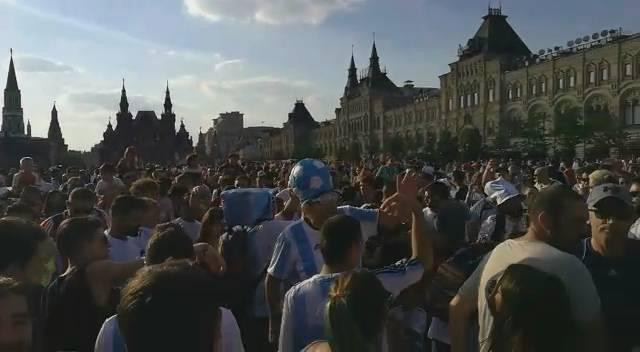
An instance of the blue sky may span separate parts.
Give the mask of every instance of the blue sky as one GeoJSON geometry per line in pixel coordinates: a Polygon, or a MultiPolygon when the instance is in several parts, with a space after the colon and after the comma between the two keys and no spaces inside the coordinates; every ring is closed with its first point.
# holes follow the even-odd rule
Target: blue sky
{"type": "MultiPolygon", "coordinates": [[[[245,125],[281,126],[296,99],[303,98],[316,120],[331,119],[346,80],[346,71],[353,43],[357,68],[362,69],[368,65],[372,36],[375,31],[381,62],[397,84],[410,79],[423,86],[438,86],[438,75],[447,71],[448,63],[455,61],[457,46],[473,35],[486,11],[487,1],[465,0],[114,0],[0,0],[0,85],[5,86],[10,47],[14,48],[16,65],[26,118],[31,120],[34,135],[46,135],[52,102],[57,102],[64,137],[71,148],[87,150],[100,140],[109,116],[114,117],[118,107],[121,78],[125,77],[132,112],[145,109],[161,110],[165,84],[169,80],[175,111],[193,135],[210,127],[212,118],[225,111],[239,110],[245,113],[245,125]]],[[[640,0],[502,0],[503,12],[531,50],[565,44],[567,40],[607,28],[621,27],[630,32],[640,32],[637,16],[640,11],[640,0]]]]}

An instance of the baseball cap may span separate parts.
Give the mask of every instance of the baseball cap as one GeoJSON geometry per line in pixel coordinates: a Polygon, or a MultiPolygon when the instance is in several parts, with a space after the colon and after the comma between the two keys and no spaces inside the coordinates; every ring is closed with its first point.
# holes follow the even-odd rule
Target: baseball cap
{"type": "Polygon", "coordinates": [[[629,192],[623,187],[617,184],[611,183],[607,183],[592,188],[587,200],[587,204],[590,209],[594,208],[601,201],[607,198],[613,198],[618,199],[623,202],[627,205],[631,206],[633,204],[631,196],[629,192]]]}
{"type": "Polygon", "coordinates": [[[498,179],[490,182],[488,182],[485,186],[484,190],[487,195],[487,198],[494,202],[496,205],[500,205],[509,200],[520,195],[520,193],[514,185],[507,181],[501,178],[498,179]]]}
{"type": "Polygon", "coordinates": [[[433,167],[429,166],[424,166],[421,171],[422,171],[422,173],[430,176],[434,176],[435,170],[433,167]]]}

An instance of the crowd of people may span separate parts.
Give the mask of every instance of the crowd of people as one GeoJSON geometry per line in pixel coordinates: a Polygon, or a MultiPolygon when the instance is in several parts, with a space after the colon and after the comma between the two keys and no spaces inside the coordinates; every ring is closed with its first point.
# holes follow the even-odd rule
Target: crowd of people
{"type": "Polygon", "coordinates": [[[352,162],[312,160],[243,161],[234,153],[221,163],[207,164],[190,154],[183,166],[147,165],[130,146],[116,165],[107,163],[93,169],[57,166],[43,171],[27,156],[12,170],[0,170],[0,351],[7,352],[140,352],[145,351],[230,352],[373,352],[382,351],[483,352],[640,351],[640,337],[635,324],[640,323],[640,216],[640,165],[631,160],[606,159],[596,162],[539,160],[484,160],[438,164],[420,160],[397,160],[389,156],[352,162]]]}

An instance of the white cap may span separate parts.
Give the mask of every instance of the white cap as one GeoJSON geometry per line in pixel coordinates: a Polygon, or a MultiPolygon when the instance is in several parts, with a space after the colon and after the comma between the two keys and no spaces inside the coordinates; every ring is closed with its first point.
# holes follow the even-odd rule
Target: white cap
{"type": "Polygon", "coordinates": [[[520,193],[514,185],[507,181],[501,178],[490,182],[488,182],[485,186],[484,190],[487,195],[487,198],[493,202],[497,205],[503,204],[505,202],[510,199],[520,195],[520,193]]]}

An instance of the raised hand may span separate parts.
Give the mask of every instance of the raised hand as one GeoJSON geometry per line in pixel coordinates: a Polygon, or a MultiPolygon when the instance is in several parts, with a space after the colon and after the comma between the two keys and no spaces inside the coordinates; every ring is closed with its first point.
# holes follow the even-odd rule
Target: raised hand
{"type": "Polygon", "coordinates": [[[417,176],[415,171],[408,171],[404,175],[404,177],[399,176],[401,175],[396,176],[396,187],[397,193],[416,198],[418,190],[417,181],[417,176]]]}

